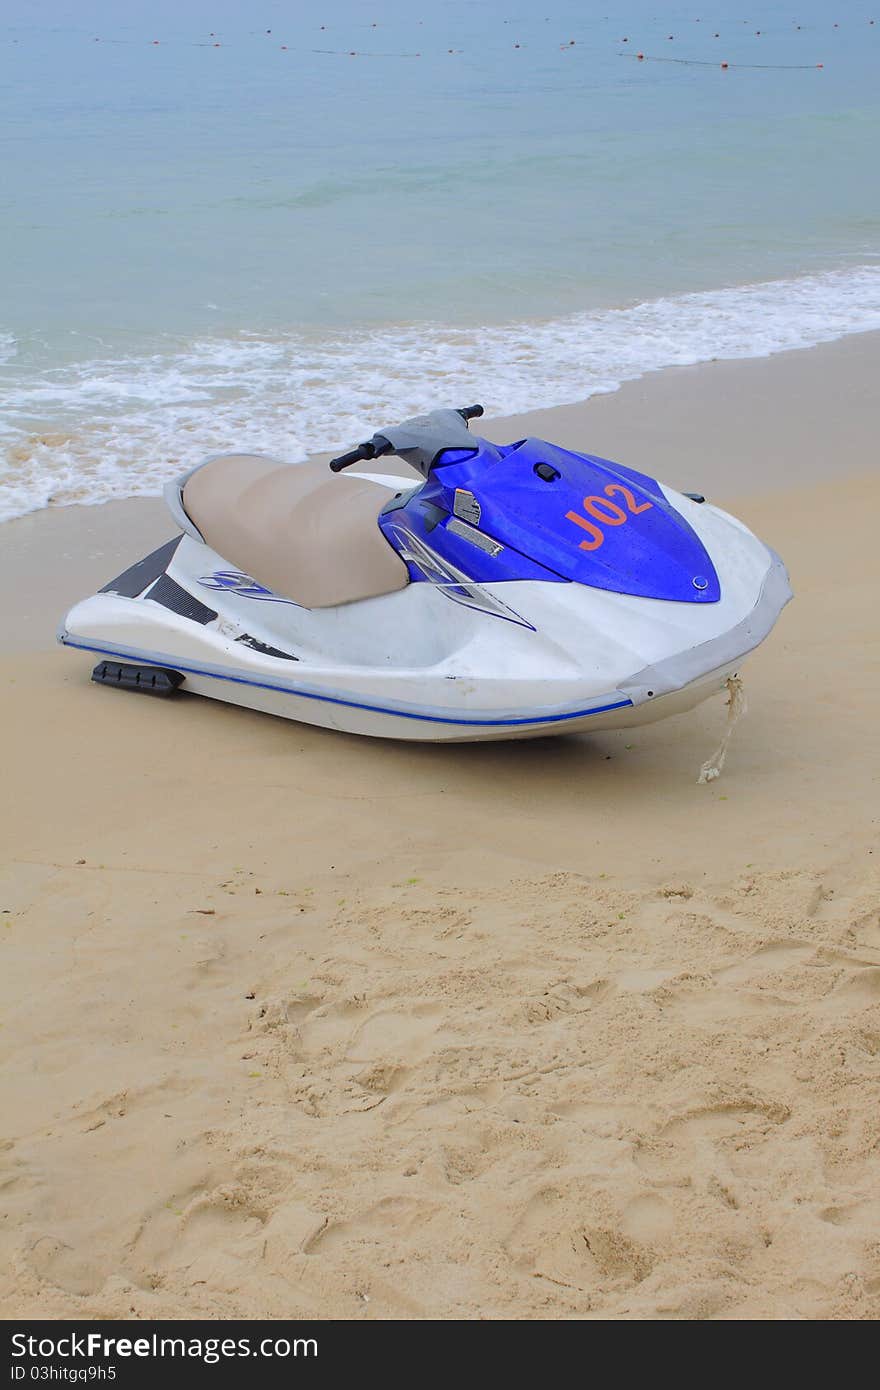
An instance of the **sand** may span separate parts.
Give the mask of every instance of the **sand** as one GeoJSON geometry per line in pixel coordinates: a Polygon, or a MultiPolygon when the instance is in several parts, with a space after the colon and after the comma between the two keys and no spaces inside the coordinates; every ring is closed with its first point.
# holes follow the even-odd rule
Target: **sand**
{"type": "Polygon", "coordinates": [[[191,698],[157,703],[89,685],[87,660],[50,647],[59,611],[169,529],[157,503],[47,512],[3,527],[2,589],[28,616],[5,624],[0,700],[5,735],[0,936],[2,1001],[0,1297],[4,1317],[681,1318],[875,1318],[880,1312],[880,890],[878,739],[877,338],[873,335],[811,352],[660,374],[592,404],[535,417],[529,427],[603,451],[729,501],[788,560],[797,598],[744,670],[750,704],[721,780],[699,788],[695,774],[723,729],[723,702],[635,732],[505,745],[419,747],[350,738],[191,698]]]}

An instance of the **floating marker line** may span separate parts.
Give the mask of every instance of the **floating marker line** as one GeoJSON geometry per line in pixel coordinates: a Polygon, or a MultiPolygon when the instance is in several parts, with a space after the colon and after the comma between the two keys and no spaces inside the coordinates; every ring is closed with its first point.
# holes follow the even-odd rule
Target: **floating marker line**
{"type": "MultiPolygon", "coordinates": [[[[439,47],[418,51],[356,50],[306,46],[303,42],[281,43],[282,33],[250,31],[245,42],[253,49],[263,39],[268,40],[261,47],[295,54],[384,59],[413,60],[442,54],[439,47]]],[[[165,39],[127,38],[98,35],[82,35],[82,42],[102,45],[174,48],[187,47],[241,51],[244,44],[238,35],[224,41],[220,31],[213,31],[204,39],[169,38],[165,39]]],[[[642,62],[669,63],[687,66],[705,66],[726,69],[779,70],[812,70],[825,68],[824,62],[797,64],[753,63],[684,58],[651,54],[631,49],[617,51],[619,56],[642,62]]],[[[547,36],[546,40],[537,42],[507,41],[503,46],[511,51],[546,52],[553,49],[562,52],[588,53],[597,57],[597,51],[582,40],[570,39],[560,42],[547,36]]],[[[444,52],[450,56],[465,56],[485,52],[488,47],[496,54],[501,48],[499,36],[472,46],[470,40],[465,48],[449,47],[444,52]]],[[[0,42],[15,45],[30,42],[31,35],[22,39],[18,37],[0,38],[0,42]]],[[[373,24],[366,30],[375,34],[380,26],[373,24]]],[[[630,43],[630,37],[616,39],[616,43],[630,43]]],[[[764,31],[756,30],[754,35],[760,37],[764,31]]],[[[868,26],[874,26],[874,20],[868,20],[868,26]]],[[[362,31],[368,26],[356,25],[362,31]]]]}
{"type": "Polygon", "coordinates": [[[806,64],[760,64],[738,63],[725,61],[686,59],[621,51],[617,55],[640,62],[652,62],[683,65],[688,65],[744,69],[767,70],[812,70],[824,68],[824,63],[806,64]]]}

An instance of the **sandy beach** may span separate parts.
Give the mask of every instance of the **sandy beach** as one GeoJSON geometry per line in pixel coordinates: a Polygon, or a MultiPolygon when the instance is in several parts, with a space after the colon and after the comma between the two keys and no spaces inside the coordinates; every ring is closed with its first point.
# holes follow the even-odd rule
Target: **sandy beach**
{"type": "Polygon", "coordinates": [[[878,674],[880,335],[864,334],[809,351],[660,372],[586,404],[486,424],[496,440],[534,433],[609,456],[728,505],[787,560],[796,598],[743,673],[749,705],[720,780],[698,787],[697,771],[724,731],[723,701],[639,730],[525,743],[435,747],[357,739],[190,697],[159,703],[90,685],[88,659],[52,646],[62,611],[174,530],[158,500],[46,510],[2,526],[3,631],[0,683],[3,732],[0,1111],[0,1306],[4,1317],[116,1318],[871,1319],[880,1315],[880,912],[878,674]]]}

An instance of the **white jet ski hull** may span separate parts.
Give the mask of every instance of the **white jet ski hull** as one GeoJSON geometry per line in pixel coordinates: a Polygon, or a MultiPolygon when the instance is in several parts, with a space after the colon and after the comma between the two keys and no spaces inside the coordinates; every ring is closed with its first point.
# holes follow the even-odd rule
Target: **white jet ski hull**
{"type": "Polygon", "coordinates": [[[439,742],[498,740],[630,727],[689,710],[718,691],[766,636],[791,594],[782,561],[733,517],[664,487],[667,497],[698,534],[718,570],[722,598],[705,606],[632,596],[575,583],[548,583],[531,580],[486,584],[411,583],[397,592],[329,609],[307,609],[261,587],[189,533],[69,610],[58,635],[61,642],[110,664],[177,672],[183,690],[330,729],[376,737],[439,742]]]}

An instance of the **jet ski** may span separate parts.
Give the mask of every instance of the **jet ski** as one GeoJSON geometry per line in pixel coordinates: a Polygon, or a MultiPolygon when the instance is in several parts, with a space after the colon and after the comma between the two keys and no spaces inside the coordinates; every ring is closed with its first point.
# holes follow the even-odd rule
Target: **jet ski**
{"type": "Polygon", "coordinates": [[[531,437],[500,446],[470,433],[468,421],[484,413],[475,407],[438,410],[384,429],[328,465],[241,454],[213,456],[166,487],[167,504],[180,533],[68,611],[58,634],[63,645],[99,657],[91,678],[100,684],[159,696],[190,692],[347,733],[421,741],[497,740],[631,727],[685,711],[723,689],[746,655],[766,638],[792,594],[783,561],[740,522],[696,493],[684,494],[632,468],[531,437]],[[392,455],[407,466],[388,473],[364,471],[363,464],[392,455]]]}

